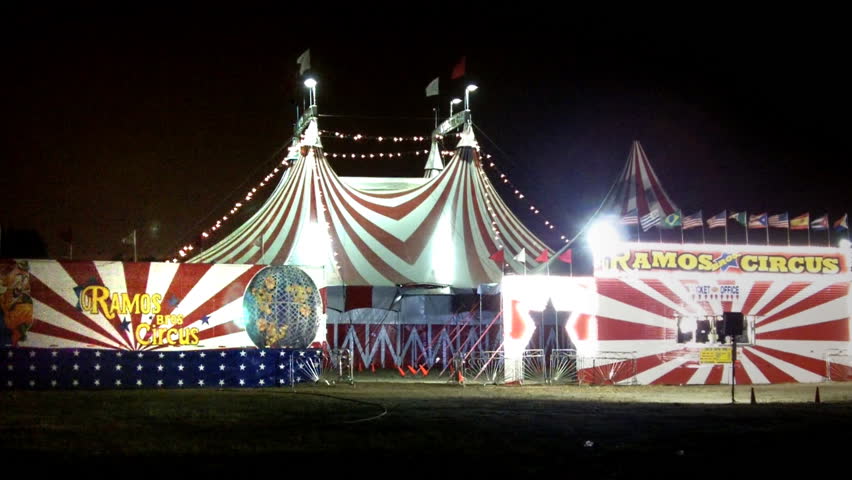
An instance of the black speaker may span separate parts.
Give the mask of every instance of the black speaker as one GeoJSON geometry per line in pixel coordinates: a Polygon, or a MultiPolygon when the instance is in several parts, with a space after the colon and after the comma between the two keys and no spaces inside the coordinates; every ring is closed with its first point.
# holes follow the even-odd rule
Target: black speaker
{"type": "Polygon", "coordinates": [[[724,335],[733,337],[742,335],[744,326],[744,315],[740,312],[724,312],[724,335]]]}

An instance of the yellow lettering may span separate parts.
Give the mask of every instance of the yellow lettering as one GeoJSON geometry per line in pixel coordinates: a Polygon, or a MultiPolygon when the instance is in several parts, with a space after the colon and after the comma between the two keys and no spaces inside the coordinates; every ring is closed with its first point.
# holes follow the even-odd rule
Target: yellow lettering
{"type": "Polygon", "coordinates": [[[758,255],[759,265],[759,271],[761,272],[765,272],[769,271],[768,260],[768,256],[763,255],[759,256],[758,255]]]}
{"type": "Polygon", "coordinates": [[[164,323],[164,316],[162,315],[156,315],[155,320],[156,325],[163,325],[164,323]]]}
{"type": "Polygon", "coordinates": [[[142,332],[147,329],[151,328],[151,324],[141,323],[136,327],[135,336],[138,343],[142,345],[150,345],[152,341],[144,339],[144,335],[142,332]]]}
{"type": "Polygon", "coordinates": [[[635,256],[632,268],[635,269],[651,269],[647,252],[635,252],[635,256]]]}
{"type": "Polygon", "coordinates": [[[700,254],[698,257],[698,263],[699,261],[698,269],[701,271],[711,271],[715,270],[713,260],[713,256],[709,254],[700,254]]]}
{"type": "Polygon", "coordinates": [[[740,266],[743,271],[748,272],[752,272],[756,271],[759,267],[754,263],[758,261],[758,257],[754,255],[742,255],[740,262],[740,266]]]}
{"type": "Polygon", "coordinates": [[[127,293],[121,293],[121,304],[120,308],[122,314],[135,313],[139,313],[138,309],[139,307],[139,295],[137,294],[132,297],[132,301],[127,293]]]}
{"type": "Polygon", "coordinates": [[[664,268],[673,269],[677,268],[676,261],[676,257],[677,257],[675,252],[669,252],[651,251],[652,259],[652,263],[654,268],[664,268]]]}
{"type": "Polygon", "coordinates": [[[109,290],[102,286],[91,286],[85,288],[81,294],[81,307],[89,313],[96,314],[100,312],[104,314],[106,318],[111,320],[113,316],[109,311],[106,301],[109,297],[109,290]]]}
{"type": "Polygon", "coordinates": [[[694,254],[686,253],[682,254],[678,257],[678,265],[681,269],[686,270],[694,270],[698,263],[698,258],[694,254]]]}
{"type": "Polygon", "coordinates": [[[769,272],[777,273],[779,272],[784,273],[788,272],[786,265],[786,259],[783,257],[774,256],[769,258],[770,268],[769,272]]]}
{"type": "Polygon", "coordinates": [[[199,329],[197,328],[194,328],[190,329],[190,344],[192,345],[196,345],[199,343],[199,339],[198,335],[199,329]]]}
{"type": "Polygon", "coordinates": [[[617,268],[623,271],[629,270],[628,264],[629,256],[629,252],[623,254],[612,257],[612,262],[613,268],[617,268]]]}
{"type": "Polygon", "coordinates": [[[179,343],[179,330],[175,328],[170,328],[166,333],[166,340],[169,345],[175,345],[179,343]],[[174,334],[174,339],[173,337],[174,334]]]}
{"type": "Polygon", "coordinates": [[[151,311],[152,314],[156,314],[160,313],[161,309],[162,294],[152,294],[151,297],[152,306],[151,311]]]}
{"type": "Polygon", "coordinates": [[[808,273],[820,273],[822,269],[822,258],[818,257],[806,257],[805,262],[808,273]]]}
{"type": "Polygon", "coordinates": [[[172,323],[175,325],[183,325],[184,316],[181,314],[177,314],[179,315],[174,315],[174,318],[172,323]]]}
{"type": "Polygon", "coordinates": [[[151,309],[151,300],[149,294],[143,294],[141,300],[137,299],[138,295],[133,299],[138,302],[138,309],[136,313],[142,313],[146,314],[150,313],[151,309]]]}
{"type": "Polygon", "coordinates": [[[839,265],[839,258],[823,258],[823,273],[832,274],[840,272],[839,265]]]}
{"type": "Polygon", "coordinates": [[[800,257],[792,257],[788,259],[788,268],[791,273],[802,273],[804,270],[804,258],[800,257]]]}

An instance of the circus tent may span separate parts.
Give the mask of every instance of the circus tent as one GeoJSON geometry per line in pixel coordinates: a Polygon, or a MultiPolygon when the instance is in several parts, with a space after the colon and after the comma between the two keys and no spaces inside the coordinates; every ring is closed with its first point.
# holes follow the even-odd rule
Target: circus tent
{"type": "Polygon", "coordinates": [[[453,156],[443,169],[430,155],[426,178],[346,178],[337,176],[324,155],[316,118],[311,118],[298,145],[298,155],[268,200],[251,218],[229,235],[189,261],[199,263],[276,264],[324,266],[328,285],[367,286],[391,286],[413,284],[439,285],[456,288],[476,288],[479,284],[498,282],[503,274],[500,264],[488,258],[503,248],[507,273],[524,271],[525,265],[513,258],[522,250],[536,255],[524,255],[527,269],[537,266],[535,256],[545,250],[553,252],[523,225],[500,198],[483,170],[476,140],[468,122],[453,156]]]}
{"type": "Polygon", "coordinates": [[[639,141],[634,141],[626,163],[608,196],[604,200],[601,212],[623,216],[635,209],[639,217],[644,216],[655,210],[664,217],[676,211],[677,207],[668,196],[650,163],[639,141]]]}

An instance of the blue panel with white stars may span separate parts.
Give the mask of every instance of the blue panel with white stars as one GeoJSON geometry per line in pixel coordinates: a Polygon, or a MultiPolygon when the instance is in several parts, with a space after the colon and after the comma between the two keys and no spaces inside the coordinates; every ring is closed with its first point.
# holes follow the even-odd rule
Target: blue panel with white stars
{"type": "Polygon", "coordinates": [[[149,351],[141,352],[92,349],[0,348],[0,389],[101,389],[170,388],[228,388],[239,387],[254,388],[292,385],[296,383],[317,381],[321,375],[321,350],[266,349],[233,349],[168,352],[149,351]]]}

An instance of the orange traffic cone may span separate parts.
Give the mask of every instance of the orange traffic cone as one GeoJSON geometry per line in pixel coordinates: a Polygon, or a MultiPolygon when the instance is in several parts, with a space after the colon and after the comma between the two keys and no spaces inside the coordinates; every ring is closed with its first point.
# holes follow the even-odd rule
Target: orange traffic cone
{"type": "Polygon", "coordinates": [[[815,398],[815,402],[816,404],[820,404],[821,402],[820,398],[819,387],[816,387],[815,398]]]}
{"type": "Polygon", "coordinates": [[[375,370],[375,365],[371,363],[371,372],[374,373],[375,373],[376,369],[375,370]]]}
{"type": "Polygon", "coordinates": [[[407,367],[410,372],[414,375],[417,376],[415,375],[419,372],[418,371],[414,369],[412,365],[408,365],[407,367]]]}
{"type": "Polygon", "coordinates": [[[753,386],[751,389],[751,393],[750,402],[752,405],[756,404],[756,401],[755,394],[753,386]]]}
{"type": "Polygon", "coordinates": [[[404,377],[406,376],[405,372],[402,368],[398,366],[398,370],[401,376],[404,377]]]}
{"type": "Polygon", "coordinates": [[[428,376],[429,370],[425,369],[424,365],[421,364],[419,368],[424,377],[427,376],[428,376]]]}

